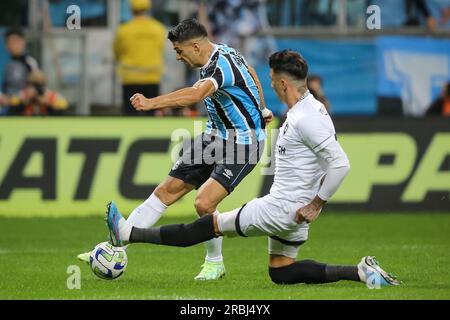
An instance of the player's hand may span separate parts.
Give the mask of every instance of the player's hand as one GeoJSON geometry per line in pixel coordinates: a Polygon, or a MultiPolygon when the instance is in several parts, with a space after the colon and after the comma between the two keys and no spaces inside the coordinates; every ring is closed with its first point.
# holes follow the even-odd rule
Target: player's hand
{"type": "Polygon", "coordinates": [[[320,213],[326,201],[323,200],[316,196],[311,203],[303,207],[298,209],[296,213],[296,222],[300,224],[300,223],[307,222],[305,223],[310,223],[316,220],[320,213]]]}
{"type": "Polygon", "coordinates": [[[134,94],[130,99],[130,101],[132,105],[136,110],[141,111],[145,111],[154,109],[154,105],[151,103],[151,99],[147,99],[144,95],[137,93],[139,94],[134,94]]]}
{"type": "Polygon", "coordinates": [[[267,108],[265,108],[262,113],[265,123],[268,124],[273,121],[273,115],[272,111],[267,108]]]}

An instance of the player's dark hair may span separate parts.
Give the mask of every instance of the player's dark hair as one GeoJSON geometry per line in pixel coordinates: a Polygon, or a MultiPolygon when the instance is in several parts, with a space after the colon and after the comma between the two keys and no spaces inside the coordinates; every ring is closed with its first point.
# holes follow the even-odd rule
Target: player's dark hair
{"type": "Polygon", "coordinates": [[[172,42],[182,42],[196,38],[203,37],[207,37],[207,32],[205,27],[196,19],[192,18],[193,19],[188,19],[181,22],[179,24],[169,31],[168,35],[168,39],[172,42]]]}
{"type": "Polygon", "coordinates": [[[4,39],[7,40],[10,36],[15,35],[16,35],[22,38],[25,38],[24,33],[21,28],[18,28],[14,27],[9,29],[5,32],[4,39]]]}
{"type": "Polygon", "coordinates": [[[285,73],[292,76],[299,80],[303,80],[307,78],[308,72],[308,65],[305,59],[298,53],[294,51],[290,50],[285,50],[274,53],[270,56],[269,61],[270,68],[276,73],[285,73]]]}
{"type": "Polygon", "coordinates": [[[323,79],[319,75],[313,74],[308,76],[308,83],[315,81],[317,81],[322,85],[323,83],[323,79]]]}

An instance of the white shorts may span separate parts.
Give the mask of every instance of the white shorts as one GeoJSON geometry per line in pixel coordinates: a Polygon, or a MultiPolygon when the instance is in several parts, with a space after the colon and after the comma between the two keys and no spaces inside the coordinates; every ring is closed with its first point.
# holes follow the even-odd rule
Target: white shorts
{"type": "Polygon", "coordinates": [[[299,246],[307,240],[309,225],[306,223],[296,224],[295,219],[297,209],[305,205],[275,198],[269,194],[265,197],[252,200],[241,208],[225,213],[218,215],[218,226],[221,233],[227,236],[232,236],[238,234],[245,237],[268,235],[269,239],[268,249],[270,254],[287,256],[295,259],[298,253],[299,246]]]}

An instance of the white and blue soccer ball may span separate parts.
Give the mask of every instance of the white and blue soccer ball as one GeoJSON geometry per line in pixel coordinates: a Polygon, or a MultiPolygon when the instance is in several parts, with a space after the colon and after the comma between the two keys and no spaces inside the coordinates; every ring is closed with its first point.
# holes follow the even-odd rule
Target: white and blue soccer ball
{"type": "Polygon", "coordinates": [[[110,280],[115,279],[121,276],[124,272],[126,268],[128,261],[126,252],[123,247],[116,247],[112,246],[109,242],[102,242],[95,247],[91,252],[89,260],[90,264],[92,270],[95,275],[102,279],[110,280]]]}

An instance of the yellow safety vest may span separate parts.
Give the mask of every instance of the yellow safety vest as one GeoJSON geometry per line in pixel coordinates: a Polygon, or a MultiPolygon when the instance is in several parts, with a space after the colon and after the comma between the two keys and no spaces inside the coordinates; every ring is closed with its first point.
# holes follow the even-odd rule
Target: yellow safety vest
{"type": "Polygon", "coordinates": [[[114,40],[114,51],[117,62],[118,72],[123,84],[157,84],[160,82],[163,70],[163,60],[166,37],[166,31],[164,25],[150,17],[135,18],[119,27],[114,40]]]}

